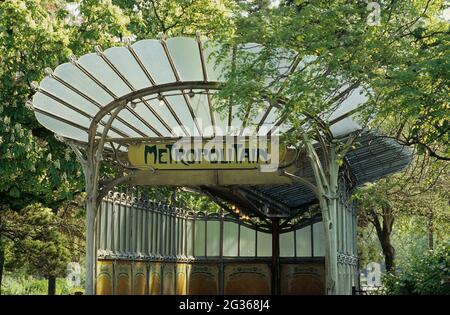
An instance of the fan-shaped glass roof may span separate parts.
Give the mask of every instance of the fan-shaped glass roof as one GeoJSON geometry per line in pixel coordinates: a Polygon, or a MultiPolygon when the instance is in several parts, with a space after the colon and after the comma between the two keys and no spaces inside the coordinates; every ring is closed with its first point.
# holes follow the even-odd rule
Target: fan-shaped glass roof
{"type": "MultiPolygon", "coordinates": [[[[185,136],[192,136],[208,138],[219,135],[241,135],[245,126],[257,126],[257,135],[265,135],[275,126],[279,126],[281,132],[288,130],[289,126],[282,125],[279,110],[267,102],[261,110],[244,118],[232,113],[232,109],[219,111],[214,96],[224,81],[223,74],[226,62],[217,62],[217,53],[219,46],[211,42],[202,43],[199,39],[177,37],[166,40],[141,40],[129,46],[111,48],[82,56],[78,59],[71,57],[71,62],[60,65],[53,71],[46,69],[47,75],[39,84],[32,101],[35,114],[40,123],[58,135],[83,142],[88,142],[88,131],[92,121],[101,110],[112,104],[126,102],[126,106],[120,112],[107,133],[107,139],[152,138],[161,138],[185,136]]],[[[330,121],[336,121],[332,125],[332,131],[336,136],[344,135],[361,127],[350,117],[346,117],[348,112],[365,102],[367,97],[357,88],[326,118],[330,121]]],[[[294,67],[301,67],[304,62],[296,64],[287,57],[277,61],[280,75],[294,67]]],[[[240,47],[256,54],[261,50],[261,46],[256,44],[248,44],[240,47]]],[[[96,133],[101,133],[110,116],[106,115],[101,118],[96,133]]]]}

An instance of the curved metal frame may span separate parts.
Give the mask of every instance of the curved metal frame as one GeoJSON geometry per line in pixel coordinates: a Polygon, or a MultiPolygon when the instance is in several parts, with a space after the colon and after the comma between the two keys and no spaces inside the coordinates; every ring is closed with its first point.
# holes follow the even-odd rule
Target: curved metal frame
{"type": "Polygon", "coordinates": [[[141,99],[146,96],[175,90],[194,89],[203,89],[208,90],[220,88],[220,82],[187,81],[185,82],[177,82],[153,86],[143,89],[134,91],[121,97],[117,98],[99,110],[91,122],[88,132],[88,144],[85,150],[85,158],[74,141],[66,140],[76,154],[83,168],[85,174],[86,190],[88,195],[86,204],[87,218],[86,257],[86,294],[95,294],[95,272],[96,268],[98,240],[96,238],[96,231],[98,208],[102,198],[115,186],[133,178],[133,173],[120,176],[111,180],[100,188],[99,176],[101,161],[103,160],[104,146],[107,141],[107,134],[111,128],[113,122],[122,110],[126,108],[129,103],[136,99],[141,99]],[[101,123],[104,127],[102,133],[98,132],[98,127],[101,123]],[[110,115],[106,123],[102,120],[108,115],[110,115]]]}

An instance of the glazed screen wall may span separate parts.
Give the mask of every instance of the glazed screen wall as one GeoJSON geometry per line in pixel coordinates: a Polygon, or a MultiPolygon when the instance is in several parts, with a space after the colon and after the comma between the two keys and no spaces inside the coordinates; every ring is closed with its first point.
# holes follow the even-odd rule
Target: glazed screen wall
{"type": "MultiPolygon", "coordinates": [[[[98,253],[100,258],[158,258],[239,257],[272,257],[272,237],[269,231],[256,230],[247,222],[237,219],[230,215],[221,215],[217,213],[190,212],[163,205],[151,203],[137,203],[131,199],[123,198],[117,194],[104,199],[101,206],[99,217],[99,249],[98,253]]],[[[323,230],[322,222],[317,222],[312,225],[280,235],[280,257],[324,257],[323,230]]]]}
{"type": "MultiPolygon", "coordinates": [[[[272,236],[270,232],[254,226],[229,214],[193,212],[150,202],[140,201],[118,193],[110,195],[103,200],[98,217],[98,233],[97,294],[271,294],[272,280],[271,260],[272,252],[272,236]]],[[[281,294],[325,294],[324,247],[323,225],[321,221],[292,231],[280,234],[280,262],[279,266],[281,294]]],[[[358,277],[355,234],[356,214],[352,205],[347,202],[347,196],[341,195],[337,214],[338,260],[338,286],[341,294],[351,294],[351,286],[356,286],[358,277]]]]}

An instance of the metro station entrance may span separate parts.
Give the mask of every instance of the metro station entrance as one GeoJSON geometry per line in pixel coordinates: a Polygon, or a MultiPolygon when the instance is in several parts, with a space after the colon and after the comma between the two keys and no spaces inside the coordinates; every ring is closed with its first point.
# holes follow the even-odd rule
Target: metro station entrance
{"type": "MultiPolygon", "coordinates": [[[[58,66],[55,70],[46,69],[47,75],[38,85],[31,105],[39,122],[72,148],[77,155],[85,173],[87,200],[86,294],[351,294],[352,288],[358,286],[358,261],[356,245],[356,208],[350,197],[354,187],[403,169],[410,161],[410,152],[396,142],[360,125],[353,116],[358,106],[366,101],[363,91],[344,82],[333,99],[337,104],[332,112],[313,119],[328,127],[317,139],[306,138],[313,118],[305,117],[305,126],[295,127],[289,123],[289,113],[283,112],[283,100],[261,99],[264,108],[241,115],[231,103],[225,103],[215,95],[226,83],[222,74],[229,68],[227,61],[217,57],[221,47],[211,42],[182,37],[167,39],[162,36],[157,40],[142,40],[130,45],[103,50],[99,47],[92,53],[58,66]],[[182,187],[208,196],[221,207],[221,212],[213,213],[169,207],[141,197],[112,193],[117,186],[141,187],[152,186],[171,186],[182,187]],[[282,139],[294,129],[303,128],[303,145],[284,146],[282,139]],[[355,139],[358,145],[349,146],[355,139]]],[[[288,52],[285,58],[277,59],[280,76],[286,76],[304,66],[307,60],[294,60],[288,52]]],[[[250,44],[241,48],[257,55],[261,47],[250,44]]]]}

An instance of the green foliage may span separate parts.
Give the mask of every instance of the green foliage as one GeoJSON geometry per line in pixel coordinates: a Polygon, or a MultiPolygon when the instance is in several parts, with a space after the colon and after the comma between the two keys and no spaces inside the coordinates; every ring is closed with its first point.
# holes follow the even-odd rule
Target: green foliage
{"type": "Polygon", "coordinates": [[[417,156],[409,167],[404,171],[359,188],[353,195],[358,204],[358,227],[359,253],[365,263],[369,261],[380,261],[381,255],[389,251],[388,243],[393,247],[395,256],[394,263],[402,267],[411,255],[422,253],[436,243],[438,245],[449,240],[450,220],[450,208],[448,202],[449,191],[448,184],[449,179],[448,162],[440,161],[424,156],[417,156]],[[379,241],[375,241],[377,236],[379,241]]]}
{"type": "MultiPolygon", "coordinates": [[[[2,289],[2,294],[7,295],[47,295],[47,286],[48,284],[46,279],[33,277],[26,274],[22,272],[16,272],[12,273],[7,273],[3,282],[2,289]]],[[[73,294],[76,292],[81,292],[84,290],[80,287],[70,287],[66,280],[62,278],[58,278],[56,281],[56,295],[66,295],[73,294]]]]}
{"type": "Polygon", "coordinates": [[[383,284],[385,288],[385,293],[391,295],[450,295],[450,243],[440,246],[434,250],[430,250],[423,255],[415,255],[408,264],[405,264],[395,275],[394,273],[388,274],[383,277],[383,284]]]}
{"type": "Polygon", "coordinates": [[[33,92],[30,86],[31,81],[39,81],[43,76],[43,68],[53,67],[65,60],[70,51],[67,46],[69,42],[68,34],[62,26],[62,21],[52,18],[60,3],[52,1],[7,1],[0,3],[0,120],[4,123],[0,124],[0,198],[2,207],[20,209],[33,202],[40,202],[52,207],[65,200],[72,198],[73,194],[81,189],[83,182],[79,166],[74,156],[65,145],[57,141],[51,132],[38,124],[33,114],[25,105],[33,92]]]}
{"type": "Polygon", "coordinates": [[[200,31],[202,35],[212,38],[221,34],[226,34],[230,32],[232,27],[232,21],[230,18],[235,6],[234,1],[228,0],[215,1],[207,0],[197,0],[193,1],[185,0],[160,0],[156,1],[114,0],[113,3],[123,10],[130,19],[128,30],[138,39],[143,39],[154,38],[161,32],[169,36],[195,36],[197,31],[200,31]]]}
{"type": "Polygon", "coordinates": [[[371,25],[368,21],[370,12],[365,1],[282,1],[279,7],[273,8],[264,1],[241,1],[240,13],[234,17],[236,27],[233,35],[222,38],[225,47],[218,55],[231,61],[226,73],[227,85],[218,96],[232,99],[233,114],[257,116],[263,96],[269,100],[285,100],[278,110],[280,114],[289,113],[287,120],[292,122],[294,135],[302,130],[304,114],[318,115],[331,110],[340,101],[329,97],[345,80],[353,85],[352,90],[360,86],[368,95],[370,100],[357,113],[362,124],[382,129],[387,133],[408,145],[416,145],[431,156],[448,159],[449,125],[450,108],[448,102],[449,88],[449,24],[440,17],[448,4],[445,0],[433,1],[377,1],[381,7],[379,25],[371,25]],[[291,59],[300,60],[310,55],[316,58],[292,73],[274,76],[280,60],[291,59]],[[233,55],[232,48],[247,42],[258,43],[266,48],[256,57],[245,51],[233,55]],[[270,85],[266,81],[269,76],[275,79],[270,85]],[[282,52],[277,48],[285,48],[290,52],[282,52]]]}
{"type": "MultiPolygon", "coordinates": [[[[30,82],[42,80],[45,67],[53,68],[67,61],[67,57],[72,54],[79,56],[93,51],[96,44],[105,48],[122,44],[125,38],[155,38],[160,31],[169,36],[184,35],[194,36],[198,29],[204,35],[230,31],[229,9],[234,6],[233,1],[214,2],[207,0],[186,1],[182,0],[160,1],[97,1],[89,0],[79,1],[79,17],[70,17],[67,5],[73,1],[49,0],[11,0],[0,2],[0,242],[7,245],[6,268],[10,270],[22,267],[29,273],[45,276],[63,276],[68,259],[80,261],[83,247],[83,223],[82,194],[84,179],[81,169],[72,152],[65,144],[56,140],[52,132],[39,125],[32,111],[24,105],[34,94],[30,82]]],[[[179,204],[185,207],[211,208],[205,198],[198,198],[179,192],[179,204]]],[[[170,199],[171,189],[161,188],[158,193],[159,200],[170,199]]],[[[104,166],[102,175],[114,175],[117,170],[104,166]]]]}
{"type": "Polygon", "coordinates": [[[5,211],[1,214],[2,224],[2,235],[12,241],[10,251],[14,253],[7,262],[7,267],[25,266],[29,272],[45,277],[54,276],[56,277],[65,275],[67,264],[70,260],[70,254],[66,245],[68,241],[65,236],[58,229],[58,218],[50,209],[37,205],[31,205],[18,212],[12,211],[5,211]]]}

